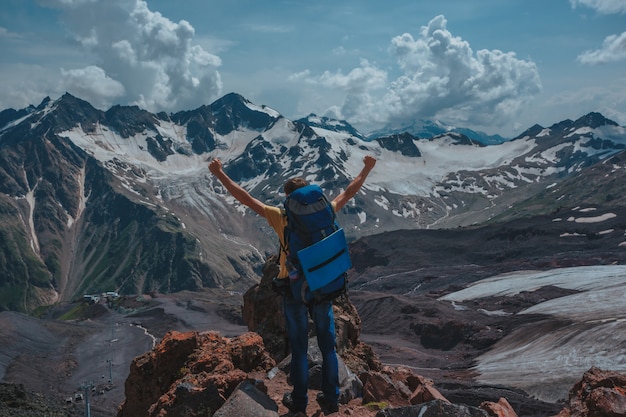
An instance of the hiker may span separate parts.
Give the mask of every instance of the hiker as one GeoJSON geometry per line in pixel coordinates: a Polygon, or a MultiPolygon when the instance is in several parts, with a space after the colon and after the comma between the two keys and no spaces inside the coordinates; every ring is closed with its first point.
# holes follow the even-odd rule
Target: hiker
{"type": "MultiPolygon", "coordinates": [[[[338,362],[335,347],[335,329],[332,301],[315,302],[310,305],[287,294],[283,296],[283,305],[288,337],[292,353],[290,372],[293,391],[284,394],[283,403],[293,414],[301,412],[306,414],[308,381],[308,319],[307,312],[309,312],[315,325],[318,344],[323,357],[322,374],[322,392],[318,394],[317,401],[325,414],[338,411],[339,384],[338,371],[338,362]]],[[[264,218],[277,234],[282,248],[287,247],[284,230],[287,225],[287,217],[283,208],[264,204],[252,196],[234,181],[223,171],[222,162],[218,159],[213,159],[209,164],[209,169],[231,194],[236,199],[264,218]]],[[[360,189],[376,162],[376,158],[366,155],[363,159],[364,166],[359,174],[351,182],[346,189],[333,199],[331,203],[335,212],[339,211],[360,189]]],[[[284,183],[284,191],[287,196],[295,190],[308,185],[307,181],[301,178],[293,178],[284,183]]],[[[279,256],[279,272],[278,279],[289,283],[285,251],[281,250],[279,256]]]]}

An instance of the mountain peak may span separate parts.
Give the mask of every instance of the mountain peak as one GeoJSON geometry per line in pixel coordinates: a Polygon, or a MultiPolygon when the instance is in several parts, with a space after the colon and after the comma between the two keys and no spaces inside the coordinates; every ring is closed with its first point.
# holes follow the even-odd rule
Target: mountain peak
{"type": "Polygon", "coordinates": [[[340,120],[334,119],[324,116],[318,116],[313,113],[311,113],[303,118],[297,120],[295,121],[310,126],[337,132],[344,132],[364,140],[365,136],[362,134],[345,120],[340,120]]]}
{"type": "Polygon", "coordinates": [[[249,100],[237,93],[232,92],[223,96],[212,103],[211,107],[216,108],[225,107],[223,106],[230,107],[234,107],[238,105],[245,104],[250,104],[249,100]]]}
{"type": "Polygon", "coordinates": [[[105,112],[105,120],[107,125],[113,128],[124,138],[130,137],[149,128],[154,131],[158,130],[154,124],[158,124],[157,118],[152,114],[147,111],[142,109],[137,106],[125,106],[115,105],[105,112]]]}
{"type": "Polygon", "coordinates": [[[619,126],[617,123],[605,117],[600,113],[596,112],[591,112],[581,117],[574,122],[574,128],[583,127],[587,126],[592,128],[596,128],[602,126],[608,125],[613,126],[619,126]]]}
{"type": "Polygon", "coordinates": [[[78,98],[66,92],[66,93],[54,102],[44,99],[41,104],[37,107],[37,116],[41,122],[46,121],[44,125],[46,129],[50,127],[56,132],[69,130],[78,125],[82,125],[86,130],[95,124],[101,116],[102,112],[96,109],[88,102],[78,98]],[[55,111],[45,112],[46,107],[50,107],[55,111]]]}
{"type": "Polygon", "coordinates": [[[51,98],[48,96],[46,96],[42,101],[36,108],[32,106],[29,106],[29,108],[32,108],[36,110],[42,110],[47,106],[48,106],[51,101],[51,98]]]}
{"type": "Polygon", "coordinates": [[[537,135],[542,131],[544,130],[544,127],[538,124],[534,124],[534,125],[523,132],[518,136],[513,139],[519,139],[525,137],[533,137],[537,135]]]}
{"type": "Polygon", "coordinates": [[[282,116],[276,111],[264,105],[258,106],[236,93],[229,93],[212,103],[209,107],[213,115],[216,119],[215,129],[220,134],[225,135],[242,126],[256,130],[267,128],[274,121],[282,116]]]}
{"type": "Polygon", "coordinates": [[[376,140],[381,147],[393,151],[399,151],[403,155],[409,157],[420,157],[421,153],[417,147],[414,141],[418,139],[409,133],[405,132],[400,134],[396,134],[384,137],[378,138],[376,140]]]}
{"type": "MultiPolygon", "coordinates": [[[[71,94],[67,92],[65,92],[60,98],[56,100],[55,104],[60,105],[80,105],[84,106],[86,105],[91,107],[91,104],[86,101],[76,97],[71,94]]],[[[46,103],[50,100],[43,99],[42,104],[46,103]]]]}

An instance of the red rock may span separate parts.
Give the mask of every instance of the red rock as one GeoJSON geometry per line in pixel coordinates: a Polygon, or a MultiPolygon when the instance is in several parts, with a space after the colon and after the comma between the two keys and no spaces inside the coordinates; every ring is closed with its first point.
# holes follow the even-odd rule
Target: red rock
{"type": "Polygon", "coordinates": [[[232,339],[223,337],[216,333],[181,332],[169,332],[153,350],[135,359],[131,365],[130,373],[125,385],[126,400],[118,410],[118,417],[128,417],[143,416],[156,417],[193,415],[198,410],[214,412],[221,407],[237,386],[248,378],[247,373],[255,371],[266,371],[275,366],[275,362],[265,350],[262,338],[256,333],[247,333],[232,339]]]}
{"type": "Polygon", "coordinates": [[[419,404],[435,400],[441,400],[445,402],[449,402],[434,386],[430,385],[421,385],[416,388],[411,396],[409,401],[411,405],[419,404]]]}
{"type": "Polygon", "coordinates": [[[410,393],[407,386],[402,387],[402,383],[398,381],[393,381],[391,377],[386,374],[379,372],[369,372],[366,378],[363,389],[363,404],[384,402],[391,406],[396,407],[409,405],[409,399],[410,393]]]}
{"type": "Polygon", "coordinates": [[[514,410],[508,401],[504,398],[500,398],[497,403],[491,402],[483,402],[479,407],[487,412],[490,417],[518,417],[517,413],[514,410]]]}
{"type": "Polygon", "coordinates": [[[570,392],[567,406],[558,414],[558,417],[568,417],[572,416],[581,417],[622,417],[626,416],[626,375],[615,372],[592,367],[585,373],[580,381],[576,383],[570,392]]]}
{"type": "Polygon", "coordinates": [[[622,417],[626,416],[626,396],[623,388],[618,387],[610,388],[600,387],[595,389],[589,394],[587,403],[588,413],[589,416],[616,417],[622,417]]]}

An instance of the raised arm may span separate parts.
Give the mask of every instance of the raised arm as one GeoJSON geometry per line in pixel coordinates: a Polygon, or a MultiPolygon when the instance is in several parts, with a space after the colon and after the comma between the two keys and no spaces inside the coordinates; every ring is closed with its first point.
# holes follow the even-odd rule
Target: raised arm
{"type": "Polygon", "coordinates": [[[265,204],[252,196],[244,189],[230,178],[224,171],[223,169],[221,160],[217,159],[213,159],[209,164],[209,169],[224,186],[228,190],[231,195],[241,203],[248,207],[261,216],[265,218],[265,204]]]}
{"type": "Polygon", "coordinates": [[[353,180],[343,192],[333,199],[333,203],[335,204],[335,210],[337,211],[344,207],[347,202],[356,195],[357,192],[359,191],[370,172],[374,167],[376,163],[376,159],[373,157],[368,155],[363,158],[364,166],[359,174],[353,180]]]}

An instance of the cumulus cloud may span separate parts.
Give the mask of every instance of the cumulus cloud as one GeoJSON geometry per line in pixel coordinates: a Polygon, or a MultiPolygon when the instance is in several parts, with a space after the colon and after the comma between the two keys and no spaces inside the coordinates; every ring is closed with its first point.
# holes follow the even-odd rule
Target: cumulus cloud
{"type": "Polygon", "coordinates": [[[495,50],[481,50],[474,52],[467,41],[453,35],[446,27],[447,22],[444,16],[437,16],[421,29],[416,37],[408,33],[392,38],[389,50],[396,59],[399,76],[389,81],[387,72],[363,60],[360,67],[346,74],[326,72],[317,78],[309,77],[309,81],[343,90],[347,97],[341,106],[329,109],[330,114],[348,119],[353,123],[364,125],[383,122],[398,125],[409,123],[421,118],[434,118],[456,123],[495,126],[509,122],[523,104],[541,91],[541,84],[536,65],[532,62],[518,59],[514,53],[495,50]]]}
{"type": "Polygon", "coordinates": [[[221,94],[222,82],[217,68],[221,65],[221,59],[193,43],[194,29],[185,19],[176,23],[156,12],[150,10],[145,0],[40,0],[42,4],[61,10],[64,21],[77,43],[94,57],[94,64],[84,68],[62,70],[62,82],[68,91],[97,102],[115,102],[136,104],[150,111],[172,111],[190,108],[211,102],[221,94]]]}
{"type": "Polygon", "coordinates": [[[335,72],[325,71],[321,76],[313,77],[308,70],[293,77],[306,81],[311,84],[321,85],[336,91],[342,91],[346,96],[343,106],[334,106],[326,110],[325,115],[330,117],[350,120],[357,123],[364,118],[369,122],[383,122],[378,111],[375,93],[385,89],[387,85],[387,72],[378,68],[362,58],[360,67],[356,68],[345,74],[340,70],[335,72]]]}
{"type": "Polygon", "coordinates": [[[601,13],[606,14],[611,14],[626,13],[626,2],[623,0],[570,0],[570,3],[574,9],[579,5],[585,6],[596,10],[601,13]]]}
{"type": "MultiPolygon", "coordinates": [[[[600,49],[587,51],[578,56],[578,61],[584,64],[603,64],[626,60],[626,31],[619,35],[611,35],[606,37],[600,49]]],[[[574,8],[581,5],[594,9],[600,13],[605,14],[621,14],[626,13],[626,1],[622,0],[570,0],[570,3],[574,8]]]]}
{"type": "Polygon", "coordinates": [[[358,94],[364,91],[380,88],[385,86],[387,80],[387,76],[386,72],[379,69],[372,65],[366,60],[361,60],[361,67],[353,69],[347,74],[343,74],[340,70],[334,73],[326,71],[319,77],[319,83],[332,88],[338,88],[346,91],[352,94],[358,94]]]}
{"type": "Polygon", "coordinates": [[[61,83],[61,90],[71,90],[78,96],[88,101],[97,107],[105,106],[109,103],[111,99],[124,95],[125,91],[124,87],[120,82],[108,77],[103,69],[96,66],[89,66],[85,68],[69,70],[61,69],[62,80],[61,83]]]}
{"type": "Polygon", "coordinates": [[[601,49],[591,51],[587,51],[577,57],[581,63],[588,64],[603,64],[625,60],[626,60],[626,32],[624,32],[620,35],[612,35],[607,37],[604,41],[601,49]]]}
{"type": "Polygon", "coordinates": [[[418,38],[414,39],[409,33],[393,38],[391,49],[405,73],[391,85],[390,91],[385,97],[390,119],[400,121],[420,117],[439,117],[451,121],[466,121],[484,125],[494,121],[502,123],[515,114],[522,103],[540,92],[541,86],[537,68],[535,63],[518,59],[514,52],[505,53],[498,50],[480,50],[474,53],[468,42],[451,34],[446,27],[447,20],[442,16],[437,16],[429,22],[428,26],[421,28],[418,38]]]}

